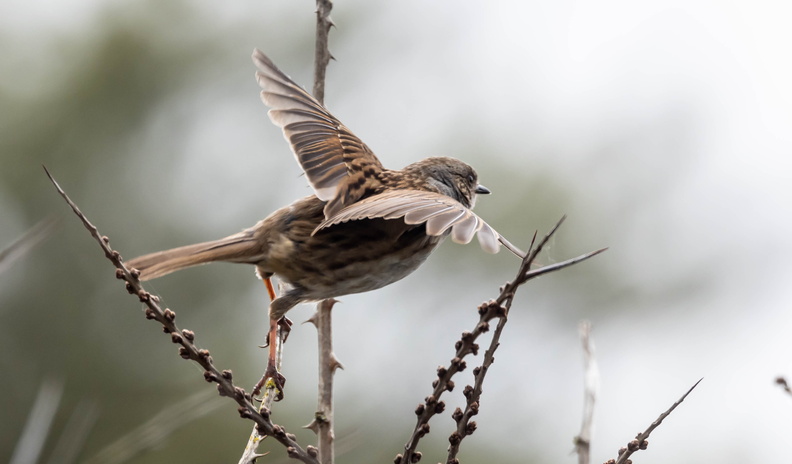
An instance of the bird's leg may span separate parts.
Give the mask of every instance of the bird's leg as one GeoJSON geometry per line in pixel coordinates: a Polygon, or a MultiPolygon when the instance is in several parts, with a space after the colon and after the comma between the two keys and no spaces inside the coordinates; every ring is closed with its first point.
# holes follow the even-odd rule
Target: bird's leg
{"type": "MultiPolygon", "coordinates": [[[[270,378],[277,389],[276,401],[283,399],[283,388],[286,378],[277,370],[277,350],[279,339],[279,326],[281,329],[280,334],[282,337],[282,342],[285,342],[292,323],[285,317],[274,319],[270,316],[270,324],[267,341],[269,347],[267,368],[263,376],[255,386],[253,390],[253,396],[259,395],[262,389],[270,378]]],[[[271,302],[275,300],[276,296],[270,277],[262,277],[267,288],[271,302]]]]}
{"type": "Polygon", "coordinates": [[[268,338],[269,340],[269,350],[267,366],[264,374],[253,390],[253,395],[258,395],[267,382],[271,379],[277,391],[275,399],[277,401],[283,400],[284,394],[283,392],[286,379],[278,370],[277,365],[277,348],[279,341],[278,337],[279,331],[279,321],[274,319],[270,318],[270,326],[268,338]]]}
{"type": "MultiPolygon", "coordinates": [[[[276,332],[276,339],[280,337],[281,343],[285,343],[291,330],[292,325],[293,325],[292,321],[285,316],[282,316],[276,320],[280,328],[280,332],[278,335],[276,332]]],[[[276,294],[270,278],[266,278],[265,283],[270,299],[271,303],[276,298],[276,294]]],[[[268,338],[268,342],[271,342],[272,338],[272,334],[270,331],[270,335],[268,338]]],[[[272,328],[269,329],[272,331],[272,328]]]]}
{"type": "MultiPolygon", "coordinates": [[[[281,330],[280,337],[282,338],[282,342],[285,343],[290,333],[293,322],[285,316],[283,316],[278,320],[278,324],[281,330]]],[[[276,298],[276,294],[270,277],[262,277],[263,280],[267,289],[271,304],[276,298]]],[[[271,334],[267,339],[265,344],[263,347],[271,346],[271,334]]]]}

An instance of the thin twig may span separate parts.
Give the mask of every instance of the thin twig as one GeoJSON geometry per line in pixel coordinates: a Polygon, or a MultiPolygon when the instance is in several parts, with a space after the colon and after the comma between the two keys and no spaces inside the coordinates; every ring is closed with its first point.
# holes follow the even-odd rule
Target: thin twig
{"type": "Polygon", "coordinates": [[[575,439],[575,446],[579,464],[590,464],[590,449],[593,423],[594,407],[599,386],[599,373],[594,350],[594,345],[591,339],[591,331],[592,327],[590,321],[581,321],[578,327],[584,355],[585,369],[584,395],[583,416],[580,434],[575,439]]]}
{"type": "Polygon", "coordinates": [[[233,384],[231,370],[220,371],[214,366],[212,357],[207,349],[198,349],[194,342],[195,333],[186,329],[180,329],[174,324],[176,313],[168,308],[163,309],[159,304],[160,298],[144,289],[139,279],[139,273],[126,267],[119,252],[110,248],[108,237],[101,235],[97,229],[80,210],[59,185],[46,168],[44,167],[48,177],[57,190],[101,247],[105,255],[116,268],[116,278],[126,281],[126,288],[129,293],[137,296],[146,307],[145,316],[162,324],[164,332],[170,335],[172,343],[180,345],[179,354],[182,358],[194,361],[204,369],[204,378],[207,382],[216,383],[219,394],[233,399],[239,406],[238,411],[241,417],[252,420],[260,428],[259,433],[272,436],[286,447],[288,456],[306,463],[316,464],[317,460],[297,443],[293,434],[286,433],[284,427],[272,423],[268,411],[260,412],[252,402],[250,394],[240,387],[233,384]]]}
{"type": "Polygon", "coordinates": [[[317,329],[318,341],[318,397],[316,413],[312,422],[305,427],[317,434],[318,438],[318,455],[320,464],[332,464],[334,460],[334,450],[333,387],[333,380],[336,369],[343,367],[333,353],[332,336],[332,309],[337,300],[333,299],[326,299],[317,304],[316,311],[307,321],[315,325],[317,329]]]}
{"type": "Polygon", "coordinates": [[[650,435],[676,407],[680,405],[686,398],[697,386],[704,378],[698,380],[698,381],[667,410],[660,415],[645,431],[638,434],[634,440],[630,441],[626,447],[620,449],[618,459],[606,461],[606,464],[625,464],[631,454],[638,450],[645,450],[648,446],[647,440],[650,435]]]}
{"type": "Polygon", "coordinates": [[[500,317],[489,346],[484,355],[484,359],[481,366],[474,368],[473,372],[474,376],[474,386],[467,385],[463,390],[463,394],[466,398],[466,406],[463,412],[461,408],[457,408],[452,415],[457,425],[457,429],[453,432],[449,438],[449,445],[447,457],[447,464],[458,464],[457,456],[462,440],[467,436],[473,433],[477,427],[477,423],[470,419],[479,413],[480,399],[482,392],[483,384],[487,371],[494,361],[494,354],[499,346],[499,340],[507,319],[506,317],[500,317]]]}
{"type": "MultiPolygon", "coordinates": [[[[478,310],[480,317],[478,322],[471,332],[464,332],[455,345],[456,350],[448,368],[440,366],[437,371],[437,379],[432,382],[433,391],[416,409],[417,421],[413,431],[404,448],[404,454],[396,455],[395,464],[404,464],[418,462],[422,454],[416,451],[418,443],[422,437],[429,433],[429,419],[445,410],[445,403],[439,399],[444,392],[453,390],[455,385],[451,378],[458,372],[463,371],[466,367],[465,357],[470,354],[477,355],[480,346],[475,342],[480,335],[490,330],[490,321],[495,318],[500,318],[493,335],[493,339],[487,352],[492,355],[497,347],[517,288],[529,280],[544,274],[562,269],[592,257],[606,250],[599,250],[562,262],[531,271],[531,267],[538,255],[564,220],[563,216],[534,249],[535,234],[528,252],[522,260],[517,274],[513,280],[502,287],[498,297],[479,306],[478,310]]],[[[465,436],[470,435],[476,428],[475,422],[469,420],[477,411],[482,383],[492,361],[485,356],[485,363],[475,372],[478,391],[472,386],[466,386],[465,391],[468,397],[467,413],[461,411],[461,416],[455,412],[457,423],[457,429],[449,439],[452,445],[449,449],[448,462],[455,463],[459,444],[465,436]],[[459,432],[461,426],[465,434],[459,432]]]]}
{"type": "Polygon", "coordinates": [[[324,104],[324,94],[326,70],[332,57],[328,45],[328,39],[330,28],[334,25],[329,15],[333,6],[332,1],[328,0],[316,0],[317,7],[316,11],[317,19],[316,35],[315,68],[313,95],[320,103],[324,104]]]}

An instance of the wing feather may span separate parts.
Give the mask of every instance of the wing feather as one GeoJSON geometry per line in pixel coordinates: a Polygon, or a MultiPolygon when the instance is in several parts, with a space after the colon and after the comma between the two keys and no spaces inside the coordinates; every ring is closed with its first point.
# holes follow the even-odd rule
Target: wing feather
{"type": "MultiPolygon", "coordinates": [[[[376,218],[391,219],[403,218],[406,224],[426,224],[427,235],[438,236],[450,232],[453,240],[459,243],[469,243],[477,233],[481,248],[490,253],[498,253],[502,237],[497,232],[471,210],[455,200],[439,193],[413,190],[388,190],[382,193],[368,197],[342,209],[332,217],[325,220],[315,229],[314,233],[333,225],[350,221],[376,218]]],[[[513,248],[509,249],[519,255],[513,248]]]]}
{"type": "Polygon", "coordinates": [[[450,228],[452,228],[461,217],[465,216],[467,210],[462,210],[454,208],[439,214],[435,214],[426,221],[426,229],[428,235],[440,235],[446,232],[450,228]]]}
{"type": "MultiPolygon", "coordinates": [[[[429,205],[411,207],[409,211],[404,216],[405,223],[410,224],[420,224],[425,222],[434,216],[445,213],[452,210],[454,207],[441,203],[427,204],[429,205]]],[[[431,234],[429,235],[438,235],[438,233],[431,234]]]]}
{"type": "Polygon", "coordinates": [[[475,214],[470,214],[458,221],[452,229],[452,240],[457,243],[465,244],[469,243],[480,228],[482,223],[475,214]]]}
{"type": "Polygon", "coordinates": [[[487,223],[482,223],[482,227],[478,230],[478,238],[481,248],[490,253],[497,253],[500,246],[500,235],[491,227],[487,223]]]}
{"type": "Polygon", "coordinates": [[[357,201],[362,193],[349,192],[347,186],[351,177],[359,176],[365,170],[382,171],[382,165],[370,149],[315,99],[276,67],[267,56],[255,49],[252,57],[257,69],[256,78],[262,90],[261,95],[262,101],[271,108],[268,114],[273,123],[281,128],[298,162],[306,174],[308,181],[318,198],[329,202],[326,217],[342,207],[357,201]],[[341,199],[331,203],[336,197],[341,199]]]}

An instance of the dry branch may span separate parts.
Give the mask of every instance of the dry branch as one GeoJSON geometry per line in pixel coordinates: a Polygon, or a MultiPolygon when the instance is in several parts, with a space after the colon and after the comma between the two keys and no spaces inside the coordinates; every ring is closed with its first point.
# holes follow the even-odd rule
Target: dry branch
{"type": "MultiPolygon", "coordinates": [[[[331,59],[328,43],[329,37],[329,31],[333,24],[329,16],[333,3],[329,0],[317,0],[317,6],[316,13],[317,17],[315,59],[314,82],[313,95],[320,103],[324,103],[324,93],[326,69],[331,59]]],[[[311,446],[306,449],[318,458],[322,464],[332,464],[334,458],[332,443],[332,422],[328,420],[317,427],[314,431],[319,434],[319,445],[318,450],[311,446]]],[[[319,389],[320,405],[317,411],[315,420],[308,427],[318,423],[320,417],[332,418],[332,372],[328,375],[322,374],[321,346],[320,348],[320,378],[319,389]]],[[[267,436],[259,433],[258,428],[254,427],[239,463],[246,464],[254,462],[256,458],[262,456],[257,453],[258,446],[267,436]]],[[[329,319],[333,302],[320,302],[317,308],[317,313],[322,311],[323,305],[328,305],[326,312],[328,318],[326,322],[320,318],[321,323],[316,324],[319,335],[320,344],[325,343],[332,346],[332,340],[331,327],[329,319]]],[[[265,392],[260,408],[269,409],[275,396],[275,382],[265,379],[265,392]]],[[[285,336],[278,336],[279,341],[277,354],[279,367],[285,336]]]]}
{"type": "Polygon", "coordinates": [[[313,96],[322,104],[324,104],[324,93],[326,70],[332,57],[328,45],[328,40],[330,28],[334,25],[329,15],[332,9],[333,5],[330,0],[317,0],[317,8],[316,12],[317,18],[316,38],[315,61],[313,96]]]}
{"type": "Polygon", "coordinates": [[[703,379],[697,381],[688,391],[667,410],[660,415],[646,430],[636,435],[635,439],[629,442],[627,446],[620,449],[616,460],[609,460],[604,464],[623,464],[627,463],[629,456],[637,450],[645,450],[648,446],[647,440],[650,435],[676,407],[680,405],[693,390],[703,379]]]}
{"type": "MultiPolygon", "coordinates": [[[[318,435],[318,456],[321,464],[334,464],[334,432],[333,385],[334,374],[337,368],[342,367],[340,362],[335,358],[332,347],[332,309],[337,300],[330,299],[319,302],[312,320],[317,330],[318,344],[318,367],[319,371],[317,408],[313,421],[306,426],[318,435]]],[[[329,16],[333,6],[331,0],[316,0],[317,13],[313,95],[319,103],[324,104],[326,71],[332,56],[329,50],[329,31],[334,24],[329,16]]]]}
{"type": "Polygon", "coordinates": [[[318,396],[316,413],[312,422],[305,427],[317,434],[318,438],[318,456],[321,464],[332,464],[334,460],[334,442],[333,379],[336,369],[343,367],[333,353],[332,336],[332,309],[337,300],[333,299],[326,299],[317,304],[316,311],[308,321],[316,326],[318,338],[318,396]]]}
{"type": "Polygon", "coordinates": [[[98,230],[86,217],[64,191],[45,167],[46,174],[60,194],[103,250],[105,255],[116,268],[116,278],[125,281],[127,291],[137,297],[145,306],[145,316],[162,324],[164,332],[169,335],[173,343],[180,345],[179,354],[182,358],[194,361],[204,369],[204,379],[208,382],[217,384],[218,394],[231,398],[239,405],[238,411],[241,417],[252,420],[258,428],[260,434],[272,436],[285,447],[288,455],[305,463],[318,464],[316,457],[297,443],[293,434],[287,433],[283,427],[273,423],[270,419],[268,410],[260,412],[252,402],[251,396],[242,388],[233,384],[231,370],[220,371],[214,366],[212,358],[208,350],[198,348],[194,343],[195,335],[191,330],[177,328],[175,321],[176,313],[168,308],[163,309],[159,304],[160,298],[143,289],[137,271],[126,267],[119,252],[110,247],[108,237],[101,235],[98,230]]]}
{"type": "Polygon", "coordinates": [[[455,345],[455,353],[448,368],[442,366],[437,369],[437,379],[432,383],[433,391],[416,409],[417,421],[413,431],[404,448],[404,453],[397,455],[394,462],[398,464],[416,463],[421,459],[421,453],[417,451],[418,441],[430,431],[429,420],[436,414],[443,413],[446,404],[440,399],[444,392],[453,390],[455,385],[451,377],[466,368],[465,357],[470,354],[477,355],[480,346],[475,342],[480,335],[490,330],[490,323],[495,317],[499,319],[482,365],[474,371],[475,379],[474,386],[467,385],[463,392],[467,400],[465,411],[457,410],[453,416],[457,423],[457,429],[449,438],[450,446],[448,452],[447,464],[459,463],[456,457],[461,442],[466,436],[472,434],[476,428],[476,422],[470,420],[478,411],[481,388],[488,369],[494,360],[492,356],[496,349],[516,292],[521,285],[532,279],[544,274],[559,270],[590,258],[606,250],[605,248],[591,252],[563,262],[530,270],[536,258],[564,220],[564,216],[534,248],[535,235],[528,252],[522,260],[520,267],[514,279],[502,287],[497,298],[484,303],[478,307],[479,320],[472,331],[463,333],[455,345]]]}

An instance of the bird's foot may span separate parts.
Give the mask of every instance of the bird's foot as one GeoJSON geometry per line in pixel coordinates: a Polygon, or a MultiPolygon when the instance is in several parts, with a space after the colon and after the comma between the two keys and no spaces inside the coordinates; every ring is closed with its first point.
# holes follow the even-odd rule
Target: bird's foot
{"type": "Polygon", "coordinates": [[[284,387],[286,379],[277,369],[274,365],[268,365],[264,374],[254,387],[252,392],[253,397],[257,397],[261,393],[262,389],[275,389],[275,401],[281,401],[284,397],[284,387]]]}

